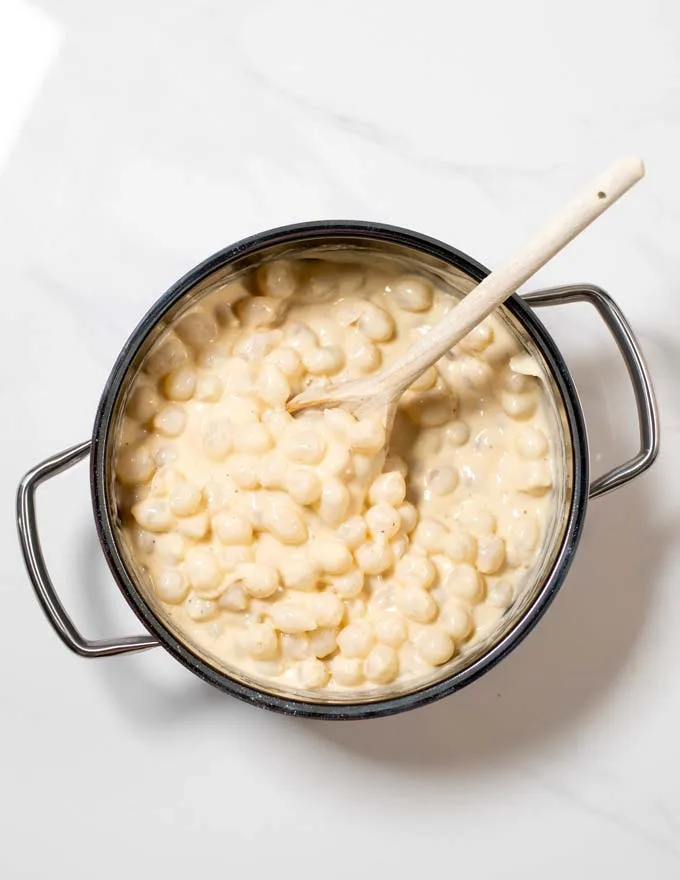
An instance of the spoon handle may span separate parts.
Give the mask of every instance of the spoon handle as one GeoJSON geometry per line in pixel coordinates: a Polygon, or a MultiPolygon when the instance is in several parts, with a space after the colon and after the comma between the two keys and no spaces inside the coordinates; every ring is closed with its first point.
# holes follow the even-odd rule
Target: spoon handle
{"type": "Polygon", "coordinates": [[[630,157],[616,162],[536,234],[502,266],[491,273],[476,287],[442,320],[405,352],[403,356],[386,370],[380,378],[382,395],[398,397],[429,367],[444,355],[510,295],[644,176],[644,164],[640,158],[630,157]]]}

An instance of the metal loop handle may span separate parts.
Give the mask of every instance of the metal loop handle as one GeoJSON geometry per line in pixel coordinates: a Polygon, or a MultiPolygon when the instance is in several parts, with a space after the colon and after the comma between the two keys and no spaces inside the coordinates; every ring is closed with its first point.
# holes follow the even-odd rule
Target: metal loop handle
{"type": "Polygon", "coordinates": [[[88,455],[92,442],[87,441],[55,455],[35,467],[25,475],[19,486],[17,496],[17,522],[21,547],[24,559],[33,588],[45,614],[64,644],[78,655],[85,657],[101,657],[129,653],[157,646],[159,642],[150,634],[112,639],[90,640],[83,637],[74,625],[58,597],[47,570],[40,542],[35,511],[35,492],[41,483],[69,468],[88,455]]]}
{"type": "Polygon", "coordinates": [[[523,295],[522,299],[532,306],[547,306],[582,301],[594,306],[613,337],[623,357],[633,387],[639,422],[640,450],[633,458],[615,467],[591,483],[589,497],[598,497],[616,489],[631,481],[650,467],[657,457],[659,449],[659,430],[657,406],[649,373],[639,346],[630,325],[618,306],[605,291],[595,285],[584,284],[557,287],[523,295]]]}

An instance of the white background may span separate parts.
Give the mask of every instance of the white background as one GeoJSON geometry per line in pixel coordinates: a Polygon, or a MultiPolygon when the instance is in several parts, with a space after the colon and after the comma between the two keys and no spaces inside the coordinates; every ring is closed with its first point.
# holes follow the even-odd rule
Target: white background
{"type": "MultiPolygon", "coordinates": [[[[677,480],[680,278],[680,5],[674,0],[572,0],[568,3],[360,0],[264,2],[13,0],[0,5],[0,273],[3,310],[0,373],[2,441],[0,536],[3,559],[0,654],[0,874],[3,878],[236,877],[361,877],[380,871],[395,877],[627,878],[680,876],[680,589],[679,487],[677,480]],[[428,708],[389,720],[339,724],[287,719],[245,706],[199,682],[162,651],[89,662],[69,653],[50,630],[30,590],[16,542],[12,497],[21,474],[47,455],[87,438],[102,387],[118,351],[141,314],[177,277],[205,256],[243,236],[285,222],[338,217],[395,222],[441,238],[493,266],[551,210],[616,156],[630,151],[645,156],[649,177],[540,275],[539,284],[596,281],[612,293],[633,322],[656,381],[662,416],[663,452],[655,468],[634,484],[592,504],[578,558],[562,591],[539,627],[512,656],[470,689],[428,708]]],[[[93,530],[85,464],[43,488],[39,506],[48,560],[66,605],[89,637],[140,631],[107,572],[93,530]]],[[[631,392],[614,346],[586,306],[543,314],[579,382],[591,433],[594,474],[632,454],[637,440],[631,392]]]]}

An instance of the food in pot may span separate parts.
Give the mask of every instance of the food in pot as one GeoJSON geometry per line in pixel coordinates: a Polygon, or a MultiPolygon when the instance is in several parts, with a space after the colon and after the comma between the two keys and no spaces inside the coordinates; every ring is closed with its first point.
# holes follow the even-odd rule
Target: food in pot
{"type": "Polygon", "coordinates": [[[499,317],[491,316],[414,384],[401,401],[391,435],[377,417],[359,420],[340,409],[289,415],[286,400],[303,389],[369,375],[390,363],[455,305],[455,299],[429,277],[404,273],[396,264],[301,260],[270,262],[207,293],[151,348],[129,390],[116,453],[117,498],[124,537],[156,600],[176,632],[227,667],[266,684],[298,690],[353,690],[414,683],[490,634],[531,578],[555,509],[553,485],[555,445],[541,368],[499,317]]]}

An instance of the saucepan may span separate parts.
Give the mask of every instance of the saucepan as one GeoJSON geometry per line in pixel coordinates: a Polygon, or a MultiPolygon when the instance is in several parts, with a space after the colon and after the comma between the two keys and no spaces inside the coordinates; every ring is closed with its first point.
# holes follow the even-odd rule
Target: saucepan
{"type": "Polygon", "coordinates": [[[331,221],[284,226],[247,238],[211,256],[180,279],[154,304],[132,333],[114,365],[98,406],[91,438],[40,463],[25,475],[18,490],[17,517],[20,541],[29,577],[44,613],[65,645],[81,657],[99,658],[145,650],[159,645],[201,678],[228,693],[256,705],[289,714],[330,719],[357,719],[388,715],[421,706],[455,692],[479,678],[518,645],[540,619],[564,581],[578,547],[590,500],[622,487],[649,468],[658,454],[659,435],[657,411],[650,376],[630,325],[612,298],[595,284],[577,284],[511,297],[498,313],[543,367],[557,440],[556,511],[547,531],[534,578],[507,610],[495,630],[471,650],[452,659],[425,680],[351,694],[311,694],[267,686],[225,666],[177,631],[154,603],[141,570],[123,538],[117,510],[113,468],[115,442],[128,390],[148,349],[188,305],[242,273],[274,258],[332,258],[347,253],[396,259],[414,271],[430,274],[455,296],[462,297],[489,273],[482,265],[455,248],[412,231],[374,223],[331,221]],[[89,456],[91,492],[96,530],[115,583],[143,625],[143,634],[94,640],[83,637],[60,601],[42,553],[34,503],[38,486],[89,456]],[[607,327],[624,360],[634,392],[640,440],[639,450],[632,458],[591,480],[586,424],[573,379],[558,346],[535,314],[538,309],[577,302],[587,302],[607,327]]]}

